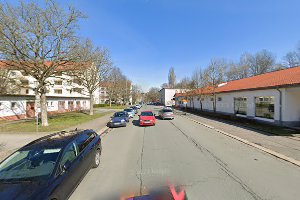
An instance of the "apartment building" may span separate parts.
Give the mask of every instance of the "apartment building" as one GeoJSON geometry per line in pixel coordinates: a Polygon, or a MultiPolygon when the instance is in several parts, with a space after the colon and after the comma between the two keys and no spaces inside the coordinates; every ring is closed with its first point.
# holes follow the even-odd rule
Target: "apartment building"
{"type": "MultiPolygon", "coordinates": [[[[85,87],[81,85],[81,81],[79,79],[72,77],[61,71],[56,72],[54,77],[48,77],[47,94],[46,92],[47,100],[47,109],[49,113],[65,112],[79,110],[88,110],[90,105],[90,100],[87,91],[85,87]]],[[[0,119],[13,119],[30,118],[35,116],[41,110],[35,107],[35,89],[37,84],[35,79],[32,77],[19,70],[10,70],[10,77],[16,80],[20,85],[18,90],[8,94],[4,94],[0,95],[0,119]]]]}

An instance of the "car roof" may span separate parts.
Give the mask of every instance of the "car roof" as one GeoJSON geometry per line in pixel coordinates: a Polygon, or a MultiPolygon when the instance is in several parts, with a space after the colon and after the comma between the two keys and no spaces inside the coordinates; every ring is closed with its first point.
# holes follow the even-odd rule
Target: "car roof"
{"type": "Polygon", "coordinates": [[[113,114],[120,113],[127,113],[124,111],[118,111],[120,112],[116,112],[113,114]]]}
{"type": "Polygon", "coordinates": [[[151,110],[143,110],[145,111],[140,111],[143,112],[154,112],[151,110]]]}
{"type": "Polygon", "coordinates": [[[93,130],[74,130],[70,131],[63,131],[51,134],[40,138],[31,142],[20,149],[21,150],[27,150],[37,148],[50,148],[48,149],[55,148],[63,148],[66,146],[72,141],[84,133],[90,132],[93,130]]]}

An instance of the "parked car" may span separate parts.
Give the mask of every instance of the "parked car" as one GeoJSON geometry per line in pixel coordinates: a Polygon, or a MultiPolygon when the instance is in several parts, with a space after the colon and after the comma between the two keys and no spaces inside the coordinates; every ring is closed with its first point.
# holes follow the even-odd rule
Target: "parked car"
{"type": "Polygon", "coordinates": [[[129,123],[129,114],[127,112],[123,111],[119,112],[117,112],[113,115],[111,120],[107,123],[108,127],[112,128],[119,127],[126,127],[127,123],[128,121],[129,123]]]}
{"type": "Polygon", "coordinates": [[[138,112],[138,108],[135,106],[131,106],[130,108],[134,109],[136,115],[138,112]]]}
{"type": "Polygon", "coordinates": [[[150,110],[146,111],[142,111],[140,115],[139,116],[139,125],[142,126],[151,125],[155,125],[156,123],[156,119],[154,113],[150,110]]]}
{"type": "Polygon", "coordinates": [[[174,119],[174,114],[172,109],[168,107],[166,107],[164,108],[158,112],[159,117],[164,120],[165,119],[174,119]]]}
{"type": "Polygon", "coordinates": [[[127,108],[123,110],[128,113],[130,118],[133,118],[135,115],[135,110],[131,108],[127,108]]]}
{"type": "Polygon", "coordinates": [[[139,109],[143,106],[139,104],[138,104],[134,105],[139,109]]]}
{"type": "Polygon", "coordinates": [[[100,163],[101,148],[101,137],[92,130],[83,130],[79,131],[75,130],[74,131],[60,132],[49,135],[36,140],[26,145],[15,152],[0,163],[0,195],[1,199],[43,200],[63,200],[68,198],[90,169],[98,167],[100,163]]]}

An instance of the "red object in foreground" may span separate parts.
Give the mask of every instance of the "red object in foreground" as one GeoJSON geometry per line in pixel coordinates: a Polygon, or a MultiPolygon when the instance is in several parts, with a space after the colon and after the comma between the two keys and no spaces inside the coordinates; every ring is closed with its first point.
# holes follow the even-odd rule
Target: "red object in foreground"
{"type": "Polygon", "coordinates": [[[140,126],[144,126],[155,125],[156,123],[156,119],[154,113],[150,110],[146,111],[142,111],[140,116],[139,117],[139,124],[140,126]]]}
{"type": "Polygon", "coordinates": [[[173,198],[175,199],[173,200],[185,200],[185,192],[183,188],[179,188],[182,189],[178,192],[180,193],[177,193],[174,186],[172,185],[170,185],[169,188],[173,198]]]}
{"type": "Polygon", "coordinates": [[[183,187],[180,186],[176,187],[173,185],[169,185],[169,186],[162,189],[153,190],[148,194],[140,196],[130,195],[130,197],[121,197],[121,200],[186,200],[188,199],[186,195],[186,193],[183,187]]]}

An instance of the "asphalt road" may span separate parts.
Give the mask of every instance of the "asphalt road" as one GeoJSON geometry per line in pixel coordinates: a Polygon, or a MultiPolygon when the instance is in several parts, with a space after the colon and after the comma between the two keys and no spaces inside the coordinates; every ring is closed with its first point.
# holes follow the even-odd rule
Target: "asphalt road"
{"type": "MultiPolygon", "coordinates": [[[[126,128],[115,128],[102,138],[103,148],[101,164],[98,168],[90,171],[83,180],[70,198],[74,200],[91,199],[91,200],[108,199],[113,196],[119,196],[123,194],[145,194],[151,190],[163,187],[170,183],[184,187],[189,199],[201,200],[210,199],[232,200],[253,199],[275,199],[294,200],[300,198],[300,168],[270,155],[253,148],[212,130],[202,126],[180,116],[176,116],[175,120],[157,120],[156,126],[150,127],[136,127],[137,115],[126,128]]],[[[147,109],[155,109],[153,106],[147,109]]]]}

